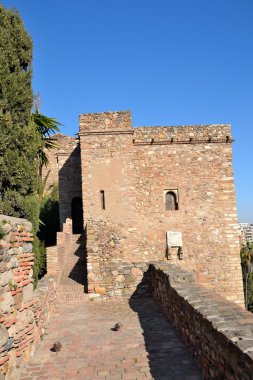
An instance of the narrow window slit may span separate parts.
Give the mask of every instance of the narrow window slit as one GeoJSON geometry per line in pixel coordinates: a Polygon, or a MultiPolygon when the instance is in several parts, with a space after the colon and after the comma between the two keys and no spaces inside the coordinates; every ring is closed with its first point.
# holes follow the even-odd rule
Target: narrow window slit
{"type": "Polygon", "coordinates": [[[105,210],[105,194],[104,190],[100,190],[100,195],[101,205],[101,209],[105,210]]]}

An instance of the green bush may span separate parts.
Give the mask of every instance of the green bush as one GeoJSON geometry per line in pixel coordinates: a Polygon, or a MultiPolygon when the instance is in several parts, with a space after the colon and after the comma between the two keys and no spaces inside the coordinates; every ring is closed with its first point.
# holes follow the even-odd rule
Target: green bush
{"type": "Polygon", "coordinates": [[[32,195],[23,196],[17,192],[11,189],[7,189],[5,193],[2,200],[0,202],[0,213],[7,215],[27,219],[32,223],[33,227],[33,233],[37,233],[39,226],[39,205],[38,198],[36,194],[32,195]]]}
{"type": "Polygon", "coordinates": [[[46,272],[46,249],[44,243],[45,242],[40,241],[38,237],[36,236],[35,235],[33,243],[34,257],[33,275],[34,281],[34,287],[36,287],[38,280],[44,276],[46,272]]]}

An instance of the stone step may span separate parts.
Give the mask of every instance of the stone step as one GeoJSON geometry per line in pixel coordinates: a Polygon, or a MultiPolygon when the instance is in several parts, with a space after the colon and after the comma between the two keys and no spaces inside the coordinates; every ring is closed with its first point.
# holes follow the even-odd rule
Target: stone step
{"type": "Polygon", "coordinates": [[[84,293],[85,280],[87,276],[86,262],[85,251],[85,238],[83,234],[76,234],[70,236],[70,243],[68,247],[68,254],[65,261],[64,268],[61,280],[57,292],[57,302],[76,302],[82,300],[87,300],[88,295],[84,293]]]}
{"type": "Polygon", "coordinates": [[[86,265],[84,261],[76,260],[78,261],[67,262],[64,267],[65,268],[71,268],[69,269],[76,267],[74,266],[78,266],[78,267],[86,269],[86,265]]]}
{"type": "Polygon", "coordinates": [[[58,293],[57,297],[57,301],[58,303],[65,302],[71,302],[86,301],[88,300],[88,294],[84,293],[65,293],[61,292],[63,293],[58,293]]]}
{"type": "Polygon", "coordinates": [[[66,258],[65,264],[69,264],[77,262],[83,263],[81,264],[85,265],[86,263],[86,262],[85,258],[81,258],[78,256],[70,256],[66,258]]]}
{"type": "Polygon", "coordinates": [[[64,284],[60,285],[57,291],[59,292],[57,293],[65,292],[69,292],[84,293],[84,286],[80,284],[81,285],[75,285],[77,284],[73,285],[64,284]]]}

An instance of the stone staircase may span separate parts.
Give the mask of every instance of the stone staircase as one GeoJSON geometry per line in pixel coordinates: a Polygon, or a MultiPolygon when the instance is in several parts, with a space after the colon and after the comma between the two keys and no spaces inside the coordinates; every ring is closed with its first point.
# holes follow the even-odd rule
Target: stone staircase
{"type": "Polygon", "coordinates": [[[86,263],[85,242],[85,238],[83,234],[72,234],[71,237],[70,245],[68,248],[68,255],[65,264],[63,274],[61,278],[57,293],[58,302],[73,302],[88,299],[88,295],[85,293],[87,288],[87,267],[86,263]]]}

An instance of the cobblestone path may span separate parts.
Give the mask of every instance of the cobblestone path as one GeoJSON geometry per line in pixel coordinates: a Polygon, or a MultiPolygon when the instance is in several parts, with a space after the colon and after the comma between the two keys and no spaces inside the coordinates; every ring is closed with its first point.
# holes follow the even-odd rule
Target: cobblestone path
{"type": "Polygon", "coordinates": [[[99,302],[81,300],[73,303],[61,303],[57,305],[56,313],[49,323],[45,336],[25,372],[21,375],[20,380],[56,380],[60,379],[81,380],[146,379],[165,380],[198,380],[202,379],[199,369],[182,344],[173,328],[168,323],[151,297],[147,298],[138,298],[130,300],[111,300],[99,302]],[[62,343],[62,349],[58,354],[49,350],[57,340],[62,343]],[[120,321],[123,326],[119,331],[111,331],[115,323],[120,321]]]}

